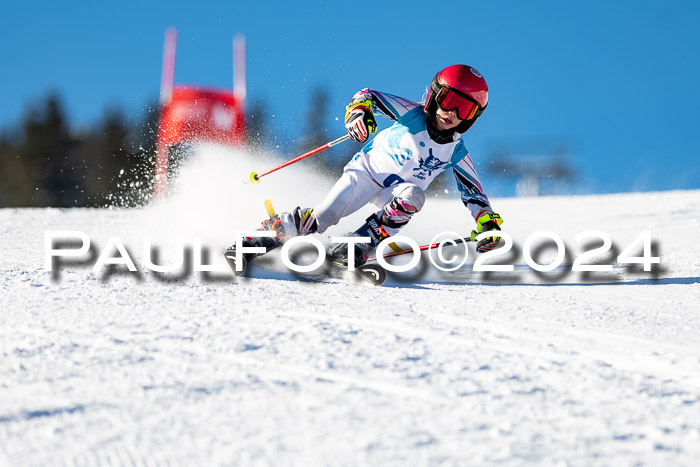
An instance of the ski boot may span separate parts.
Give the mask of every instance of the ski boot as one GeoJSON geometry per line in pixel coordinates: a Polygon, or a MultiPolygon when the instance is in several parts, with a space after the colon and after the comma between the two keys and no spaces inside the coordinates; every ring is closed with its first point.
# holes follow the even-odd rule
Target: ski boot
{"type": "Polygon", "coordinates": [[[236,243],[225,251],[224,256],[231,267],[236,276],[242,275],[245,271],[249,262],[262,255],[281,246],[288,237],[283,227],[279,216],[275,212],[270,201],[266,200],[265,205],[269,218],[264,221],[258,231],[275,231],[275,237],[247,237],[242,239],[242,246],[247,247],[261,247],[265,248],[265,253],[242,253],[240,256],[241,264],[236,263],[239,258],[236,252],[236,243]]]}
{"type": "MultiPolygon", "coordinates": [[[[258,231],[275,231],[276,237],[243,237],[241,244],[244,247],[263,247],[268,252],[282,246],[285,239],[285,235],[278,217],[276,218],[271,218],[264,221],[258,231]]],[[[236,254],[236,243],[225,251],[224,256],[228,262],[236,276],[242,275],[245,271],[249,262],[260,256],[266,253],[242,253],[240,256],[241,263],[238,268],[236,267],[238,258],[236,254]]]]}
{"type": "MultiPolygon", "coordinates": [[[[377,214],[372,214],[361,227],[347,236],[351,237],[370,237],[370,243],[358,243],[354,245],[354,268],[362,267],[367,261],[369,253],[374,250],[381,241],[390,236],[381,224],[377,214]]],[[[339,266],[348,267],[350,257],[347,243],[342,243],[330,251],[330,262],[335,265],[339,266]]]]}
{"type": "MultiPolygon", "coordinates": [[[[386,280],[386,271],[380,266],[376,264],[366,264],[369,253],[374,250],[381,241],[390,236],[381,224],[376,214],[372,214],[359,229],[347,235],[350,237],[370,237],[370,243],[359,243],[354,245],[354,259],[355,275],[360,279],[373,285],[380,285],[386,280]]],[[[337,246],[330,252],[330,262],[332,266],[340,269],[341,273],[347,271],[349,263],[349,245],[345,243],[337,246]]]]}
{"type": "Polygon", "coordinates": [[[265,205],[270,217],[264,221],[258,231],[275,231],[275,237],[247,237],[242,239],[242,246],[247,247],[263,247],[267,251],[264,253],[244,253],[241,255],[242,263],[238,269],[236,269],[236,245],[234,244],[225,251],[224,255],[236,276],[242,275],[245,271],[249,262],[283,245],[288,238],[299,235],[304,235],[315,232],[317,228],[315,220],[311,214],[313,209],[302,209],[298,207],[291,213],[281,213],[285,220],[280,219],[280,215],[276,214],[270,202],[266,201],[265,205]],[[283,226],[286,222],[287,229],[283,226]]]}

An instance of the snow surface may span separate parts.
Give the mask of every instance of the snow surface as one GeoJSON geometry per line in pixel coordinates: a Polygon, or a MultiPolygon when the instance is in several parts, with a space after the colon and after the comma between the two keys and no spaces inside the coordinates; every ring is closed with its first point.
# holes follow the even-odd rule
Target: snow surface
{"type": "MultiPolygon", "coordinates": [[[[0,465],[482,465],[699,465],[700,442],[700,191],[491,200],[518,246],[536,230],[549,229],[561,236],[574,257],[582,248],[573,238],[585,230],[605,230],[620,251],[643,230],[651,230],[663,263],[655,274],[615,267],[612,272],[582,276],[559,267],[557,281],[535,274],[517,254],[515,273],[478,274],[471,271],[474,252],[462,270],[440,275],[431,265],[423,275],[399,274],[381,288],[338,282],[323,283],[299,280],[280,266],[277,252],[251,270],[251,278],[232,281],[223,276],[197,273],[167,282],[143,267],[142,238],[152,236],[166,261],[176,261],[175,237],[201,237],[213,261],[233,240],[234,230],[255,228],[265,216],[263,200],[269,197],[280,211],[319,202],[329,185],[298,164],[264,179],[259,186],[242,185],[251,170],[263,171],[275,163],[215,148],[204,148],[200,159],[182,175],[179,193],[160,205],[138,210],[90,209],[1,209],[0,380],[0,465]],[[92,264],[66,264],[52,274],[44,266],[44,233],[50,230],[80,230],[88,233],[96,256],[113,235],[124,241],[140,272],[91,270],[92,264]]],[[[458,200],[431,199],[404,232],[421,243],[428,243],[435,232],[469,233],[472,223],[458,200]]],[[[337,236],[354,229],[371,208],[348,219],[328,233],[337,236]]]]}

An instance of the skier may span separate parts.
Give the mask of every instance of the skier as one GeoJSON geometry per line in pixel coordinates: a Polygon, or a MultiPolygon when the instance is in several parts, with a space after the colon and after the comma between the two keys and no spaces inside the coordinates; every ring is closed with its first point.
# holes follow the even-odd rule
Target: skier
{"type": "MultiPolygon", "coordinates": [[[[483,77],[475,68],[465,65],[452,65],[438,72],[432,80],[424,105],[397,96],[365,88],[355,94],[346,109],[345,126],[352,140],[364,144],[377,130],[375,111],[394,121],[392,126],[380,132],[356,154],[345,167],[342,175],[321,204],[311,208],[297,208],[264,222],[260,230],[275,230],[276,237],[249,237],[243,239],[243,246],[264,247],[269,251],[282,245],[288,238],[323,232],[370,202],[380,208],[349,236],[369,237],[371,242],[354,244],[354,251],[348,251],[348,244],[340,244],[331,251],[331,263],[346,266],[352,257],[356,268],[363,265],[369,254],[382,240],[397,233],[425,204],[425,189],[443,170],[452,169],[464,203],[476,221],[476,232],[472,232],[472,240],[477,233],[500,230],[502,218],[493,211],[481,185],[473,163],[464,145],[461,134],[467,131],[482,114],[488,104],[488,87],[483,77]]],[[[477,242],[476,250],[481,253],[497,247],[501,238],[495,235],[477,242]]],[[[243,253],[247,263],[261,254],[243,253]]],[[[232,259],[235,254],[235,244],[224,255],[232,259]]]]}

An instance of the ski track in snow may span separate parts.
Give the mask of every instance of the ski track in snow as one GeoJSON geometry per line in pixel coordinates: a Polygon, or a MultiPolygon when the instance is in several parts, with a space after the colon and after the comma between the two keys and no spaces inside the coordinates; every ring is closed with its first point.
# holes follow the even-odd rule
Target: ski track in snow
{"type": "MultiPolygon", "coordinates": [[[[294,187],[277,185],[245,187],[229,176],[266,167],[218,149],[206,148],[201,163],[182,174],[181,194],[158,206],[137,210],[77,209],[0,209],[3,254],[0,311],[0,465],[477,465],[696,465],[700,455],[700,262],[700,191],[492,200],[517,245],[539,228],[554,230],[576,252],[575,234],[588,230],[604,229],[622,249],[643,230],[651,230],[659,245],[664,273],[657,276],[620,269],[584,280],[572,273],[554,283],[535,276],[519,257],[516,276],[502,275],[507,281],[487,281],[465,269],[450,275],[427,274],[413,281],[390,280],[385,287],[300,281],[269,260],[251,271],[255,277],[232,282],[208,280],[196,274],[172,283],[156,280],[151,272],[103,277],[86,266],[64,265],[57,280],[44,267],[45,230],[84,230],[99,250],[110,236],[122,237],[139,265],[143,265],[142,238],[149,235],[162,246],[166,260],[174,236],[200,236],[214,254],[232,242],[232,231],[254,228],[265,214],[262,199],[271,198],[280,212],[297,206],[285,204],[294,187]],[[531,219],[552,219],[552,225],[533,227],[531,219]],[[663,233],[671,226],[687,235],[663,233]]],[[[466,234],[471,224],[459,200],[431,200],[404,232],[423,244],[438,230],[466,234]]],[[[316,203],[328,187],[323,182],[300,195],[302,205],[316,203]]],[[[365,210],[328,232],[334,236],[353,229],[368,214],[365,210]]],[[[295,165],[286,173],[291,177],[304,171],[295,165]]]]}

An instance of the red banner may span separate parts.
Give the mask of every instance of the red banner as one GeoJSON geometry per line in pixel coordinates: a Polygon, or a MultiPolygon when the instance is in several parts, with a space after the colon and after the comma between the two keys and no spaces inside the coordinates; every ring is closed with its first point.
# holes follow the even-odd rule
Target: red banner
{"type": "Polygon", "coordinates": [[[199,87],[176,87],[170,100],[161,109],[159,124],[155,192],[156,196],[163,194],[167,184],[169,147],[182,143],[210,142],[235,146],[245,144],[245,122],[242,102],[235,98],[231,91],[225,90],[204,89],[199,87]]]}

